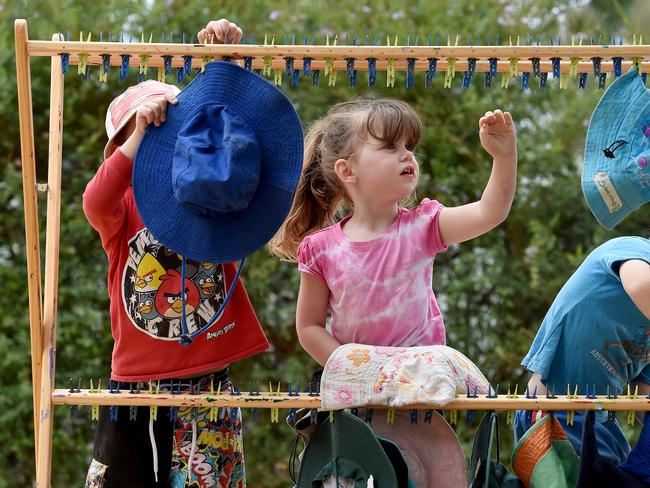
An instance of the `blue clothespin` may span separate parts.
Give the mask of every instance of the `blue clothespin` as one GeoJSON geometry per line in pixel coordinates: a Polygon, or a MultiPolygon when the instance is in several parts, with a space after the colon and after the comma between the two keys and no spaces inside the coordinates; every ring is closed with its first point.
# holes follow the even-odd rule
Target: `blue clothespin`
{"type": "Polygon", "coordinates": [[[349,87],[357,87],[357,70],[355,70],[355,58],[346,58],[346,70],[349,82],[349,87]]]}
{"type": "Polygon", "coordinates": [[[614,76],[617,78],[621,76],[622,72],[622,62],[623,58],[618,56],[612,58],[614,71],[614,76]]]}
{"type": "Polygon", "coordinates": [[[430,424],[432,420],[433,414],[433,409],[428,409],[425,411],[424,422],[430,424]]]}
{"type": "Polygon", "coordinates": [[[296,420],[296,415],[297,409],[295,408],[291,408],[289,411],[288,420],[291,424],[291,425],[295,424],[296,420]]]}
{"type": "Polygon", "coordinates": [[[417,425],[418,423],[418,413],[417,409],[411,409],[410,412],[410,424],[413,425],[417,425]]]}
{"type": "MultiPolygon", "coordinates": [[[[121,64],[120,68],[119,81],[121,82],[126,80],[128,74],[131,55],[127,54],[122,54],[121,57],[121,64]]],[[[123,35],[122,33],[121,38],[121,42],[124,42],[123,35]]]]}
{"type": "Polygon", "coordinates": [[[367,424],[371,424],[374,413],[374,409],[367,409],[365,413],[365,421],[367,424]]]}
{"type": "Polygon", "coordinates": [[[602,72],[599,77],[598,87],[602,90],[604,89],[606,84],[607,74],[606,72],[602,72]]]}
{"type": "Polygon", "coordinates": [[[534,390],[531,396],[529,389],[529,388],[530,387],[526,386],[526,398],[529,399],[536,399],[537,397],[537,386],[535,386],[534,390]]]}
{"type": "Polygon", "coordinates": [[[529,89],[530,72],[523,72],[522,75],[522,89],[525,91],[529,89]]]}
{"type": "Polygon", "coordinates": [[[357,417],[358,415],[358,408],[351,408],[350,412],[353,416],[357,417]]]}
{"type": "Polygon", "coordinates": [[[541,89],[545,88],[547,83],[548,74],[547,72],[543,72],[540,76],[540,81],[539,86],[541,89]]]}
{"type": "Polygon", "coordinates": [[[499,384],[496,385],[496,389],[495,387],[494,389],[490,383],[488,390],[487,398],[498,398],[499,384]]]}
{"type": "Polygon", "coordinates": [[[320,70],[313,70],[312,73],[312,85],[314,86],[318,86],[319,82],[319,80],[320,70]]]}
{"type": "Polygon", "coordinates": [[[475,69],[477,60],[476,58],[468,58],[468,70],[464,72],[462,86],[464,88],[469,88],[473,79],[475,73],[475,69]]]}

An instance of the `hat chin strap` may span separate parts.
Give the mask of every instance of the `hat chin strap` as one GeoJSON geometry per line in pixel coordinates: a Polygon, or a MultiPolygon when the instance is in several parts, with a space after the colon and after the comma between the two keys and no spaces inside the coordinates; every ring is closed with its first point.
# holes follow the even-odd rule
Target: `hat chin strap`
{"type": "MultiPolygon", "coordinates": [[[[239,265],[230,287],[222,304],[211,319],[202,327],[193,333],[189,334],[186,320],[185,305],[185,295],[186,259],[183,255],[182,260],[181,285],[182,321],[182,334],[179,340],[180,344],[187,346],[191,345],[193,339],[213,325],[217,320],[225,309],[231,297],[244,265],[245,258],[243,258],[239,261],[239,265]]],[[[224,274],[224,282],[226,281],[224,274]]]]}

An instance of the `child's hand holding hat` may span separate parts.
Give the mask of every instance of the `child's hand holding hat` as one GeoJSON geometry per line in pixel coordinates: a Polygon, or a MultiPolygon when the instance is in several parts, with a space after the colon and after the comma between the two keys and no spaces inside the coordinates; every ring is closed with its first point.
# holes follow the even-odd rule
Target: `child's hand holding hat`
{"type": "Polygon", "coordinates": [[[200,44],[209,43],[225,43],[232,44],[239,43],[243,36],[242,30],[234,23],[224,18],[216,21],[210,21],[202,30],[198,32],[198,39],[200,44]]]}

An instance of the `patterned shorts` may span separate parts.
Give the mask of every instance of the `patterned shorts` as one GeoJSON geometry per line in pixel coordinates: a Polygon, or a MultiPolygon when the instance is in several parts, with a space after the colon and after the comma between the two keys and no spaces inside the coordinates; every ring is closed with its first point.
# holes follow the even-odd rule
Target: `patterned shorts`
{"type": "MultiPolygon", "coordinates": [[[[181,408],[158,407],[156,419],[149,425],[150,407],[101,407],[94,445],[93,459],[87,473],[86,488],[106,488],[121,487],[140,488],[151,487],[180,488],[184,487],[199,488],[246,488],[241,413],[238,408],[181,408]]],[[[192,387],[196,388],[198,383],[204,392],[210,381],[210,376],[192,379],[192,387]]],[[[215,373],[214,381],[229,385],[225,372],[219,376],[215,373]]],[[[181,380],[181,391],[189,391],[189,380],[181,380]]],[[[178,382],[174,382],[174,392],[178,391],[178,382]]]]}

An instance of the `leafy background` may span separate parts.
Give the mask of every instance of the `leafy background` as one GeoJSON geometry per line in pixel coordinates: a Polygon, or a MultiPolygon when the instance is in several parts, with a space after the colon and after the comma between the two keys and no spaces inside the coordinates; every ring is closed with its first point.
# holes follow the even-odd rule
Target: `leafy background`
{"type": "MultiPolygon", "coordinates": [[[[366,74],[360,71],[358,88],[349,88],[341,72],[336,87],[314,87],[305,79],[297,89],[284,82],[283,89],[295,104],[304,124],[323,114],[329,105],[368,92],[400,98],[413,104],[427,127],[417,154],[424,170],[417,195],[438,199],[450,206],[478,199],[491,171],[488,156],[480,147],[476,129],[478,118],[487,110],[499,107],[512,112],[518,126],[519,186],[509,219],[495,231],[460,246],[453,246],[436,261],[433,284],[442,307],[448,331],[448,343],[473,358],[493,383],[523,387],[527,379],[519,364],[556,292],[589,251],[615,235],[647,234],[647,219],[639,211],[610,233],[598,226],[584,203],[580,186],[582,152],[589,116],[601,94],[591,76],[584,91],[573,79],[568,90],[560,90],[556,79],[540,90],[535,79],[525,93],[516,79],[507,90],[500,88],[500,78],[488,89],[483,87],[483,74],[478,74],[471,89],[462,89],[459,74],[450,90],[443,88],[441,74],[427,90],[421,73],[416,75],[416,88],[406,89],[404,74],[399,72],[395,88],[385,88],[385,73],[379,73],[377,87],[368,91],[366,74]]],[[[30,486],[34,479],[31,374],[20,156],[13,34],[13,20],[26,17],[31,39],[50,39],[53,32],[70,32],[74,40],[80,31],[124,33],[140,36],[197,32],[209,20],[227,17],[258,38],[275,33],[277,42],[294,34],[300,42],[306,33],[322,44],[327,34],[340,40],[399,34],[400,42],[428,35],[486,43],[488,35],[546,41],[552,36],[569,43],[572,35],[608,39],[614,34],[630,42],[634,33],[649,40],[650,11],[645,0],[467,0],[448,2],[427,0],[355,1],[262,0],[206,2],[107,0],[103,2],[60,0],[0,0],[0,207],[0,431],[0,487],[30,486]]],[[[66,75],[59,292],[57,384],[65,388],[70,378],[108,378],[111,348],[106,282],[107,264],[99,239],[83,217],[81,192],[101,162],[105,110],[110,100],[127,86],[118,82],[115,68],[108,84],[100,84],[94,68],[89,81],[80,81],[73,70],[66,75]]],[[[278,262],[263,250],[251,257],[243,278],[273,349],[231,367],[235,382],[306,381],[316,364],[299,347],[294,326],[298,274],[294,266],[278,262]]],[[[271,424],[267,411],[256,421],[245,413],[248,486],[279,487],[288,485],[287,464],[292,435],[283,423],[271,424]]],[[[94,428],[88,407],[72,418],[63,406],[56,409],[53,451],[53,486],[82,486],[91,453],[94,428]]],[[[31,66],[38,181],[46,181],[49,92],[49,58],[32,58],[31,66]]],[[[467,454],[476,423],[469,425],[463,419],[456,428],[467,454]]],[[[502,458],[507,464],[512,447],[511,427],[502,422],[502,458]]],[[[39,196],[42,230],[45,197],[39,196]]],[[[136,83],[136,70],[132,68],[127,83],[136,83]]],[[[629,430],[632,440],[639,433],[629,430]]]]}

